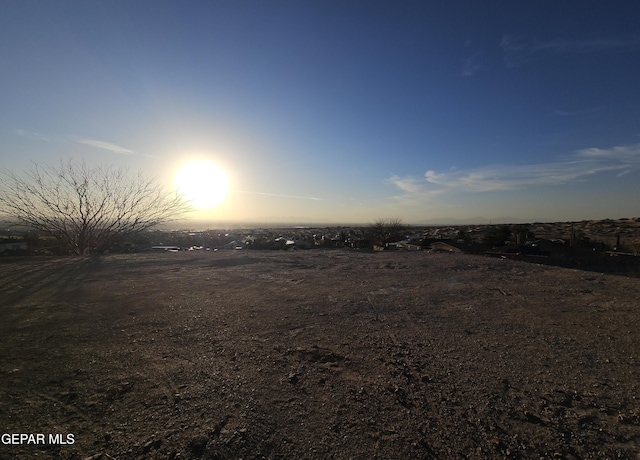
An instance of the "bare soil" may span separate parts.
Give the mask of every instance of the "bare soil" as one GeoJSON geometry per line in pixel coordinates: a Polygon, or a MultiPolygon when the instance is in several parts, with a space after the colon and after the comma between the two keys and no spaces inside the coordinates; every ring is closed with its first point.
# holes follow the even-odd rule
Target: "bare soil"
{"type": "Polygon", "coordinates": [[[116,255],[93,258],[28,258],[0,263],[0,429],[3,433],[73,434],[73,445],[0,444],[0,459],[153,459],[368,458],[391,459],[471,458],[640,459],[640,279],[459,254],[314,250],[283,252],[233,251],[116,255]]]}

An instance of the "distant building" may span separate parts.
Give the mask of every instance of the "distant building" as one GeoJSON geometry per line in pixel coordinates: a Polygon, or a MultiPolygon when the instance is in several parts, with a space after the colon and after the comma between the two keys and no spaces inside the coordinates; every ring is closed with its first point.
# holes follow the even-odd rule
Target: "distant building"
{"type": "Polygon", "coordinates": [[[9,238],[7,239],[0,239],[0,255],[19,255],[26,254],[28,250],[28,243],[23,240],[13,239],[9,238]]]}
{"type": "Polygon", "coordinates": [[[178,251],[181,249],[177,246],[163,245],[159,245],[157,246],[152,246],[151,250],[160,250],[174,252],[178,251]]]}

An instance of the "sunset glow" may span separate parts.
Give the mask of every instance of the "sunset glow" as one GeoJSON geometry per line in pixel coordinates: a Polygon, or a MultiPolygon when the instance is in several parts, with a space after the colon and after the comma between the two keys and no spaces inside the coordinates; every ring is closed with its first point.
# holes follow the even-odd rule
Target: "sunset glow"
{"type": "Polygon", "coordinates": [[[201,161],[191,161],[182,165],[175,174],[175,185],[178,192],[198,210],[202,210],[214,208],[220,204],[225,198],[228,192],[229,186],[229,182],[226,173],[212,162],[199,160],[201,161]]]}
{"type": "Polygon", "coordinates": [[[590,2],[588,8],[579,0],[556,2],[430,2],[411,0],[397,4],[390,2],[152,2],[79,2],[25,1],[3,2],[0,24],[2,75],[0,114],[0,167],[19,172],[38,164],[56,164],[70,157],[101,165],[112,165],[158,178],[164,189],[179,190],[195,207],[186,218],[220,223],[367,224],[383,217],[398,217],[411,224],[574,221],[638,216],[640,174],[640,2],[590,2]]]}

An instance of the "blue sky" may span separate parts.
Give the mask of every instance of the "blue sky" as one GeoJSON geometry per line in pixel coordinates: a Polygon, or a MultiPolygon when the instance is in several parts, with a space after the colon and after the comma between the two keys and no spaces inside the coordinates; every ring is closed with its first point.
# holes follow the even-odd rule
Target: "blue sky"
{"type": "Polygon", "coordinates": [[[223,221],[253,220],[266,223],[285,219],[297,223],[366,223],[384,217],[398,217],[411,224],[439,218],[461,219],[511,217],[521,220],[573,220],[640,216],[640,2],[543,1],[529,2],[496,1],[398,2],[354,1],[221,1],[41,2],[0,0],[0,156],[3,167],[22,171],[31,162],[58,163],[63,157],[140,169],[172,188],[177,167],[190,159],[210,159],[228,173],[231,191],[219,208],[192,216],[223,221]]]}

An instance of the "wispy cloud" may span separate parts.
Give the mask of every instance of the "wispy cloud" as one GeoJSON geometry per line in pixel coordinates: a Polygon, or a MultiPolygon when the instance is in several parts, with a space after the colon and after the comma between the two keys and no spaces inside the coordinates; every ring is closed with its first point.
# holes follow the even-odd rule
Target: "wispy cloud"
{"type": "Polygon", "coordinates": [[[620,52],[636,50],[640,48],[640,37],[622,38],[578,39],[561,39],[546,41],[537,41],[539,40],[527,41],[512,37],[508,35],[504,35],[501,40],[500,47],[503,52],[504,62],[506,66],[511,68],[520,66],[540,57],[546,53],[561,54],[587,54],[589,53],[619,51],[620,52]]]}
{"type": "Polygon", "coordinates": [[[128,155],[136,153],[131,150],[121,146],[109,142],[98,140],[85,138],[81,138],[76,141],[81,144],[104,150],[109,151],[114,153],[128,155]]]}
{"type": "Polygon", "coordinates": [[[503,52],[503,58],[505,66],[509,68],[517,67],[529,61],[531,57],[532,52],[527,45],[520,41],[509,36],[506,35],[501,38],[500,46],[503,52]]]}
{"type": "Polygon", "coordinates": [[[550,50],[559,53],[590,53],[595,52],[616,50],[620,51],[633,50],[640,47],[640,38],[636,37],[637,38],[619,39],[606,38],[604,39],[563,39],[544,42],[537,41],[532,44],[532,48],[536,51],[543,51],[550,50]]]}
{"type": "Polygon", "coordinates": [[[43,135],[39,133],[29,131],[21,129],[14,128],[13,130],[15,134],[21,137],[25,138],[38,140],[48,142],[55,142],[59,140],[49,136],[43,135]]]}
{"type": "Polygon", "coordinates": [[[113,143],[89,138],[75,137],[55,137],[34,132],[22,129],[14,128],[13,132],[17,135],[24,138],[48,142],[73,142],[118,154],[125,155],[139,155],[151,158],[157,158],[159,157],[149,154],[136,152],[132,150],[113,143]]]}
{"type": "Polygon", "coordinates": [[[636,166],[640,165],[640,143],[628,146],[618,146],[607,149],[593,148],[584,149],[577,152],[578,156],[583,158],[616,161],[616,160],[621,162],[636,166]]]}
{"type": "Polygon", "coordinates": [[[387,182],[391,183],[403,191],[407,193],[412,193],[423,192],[425,187],[424,181],[411,176],[405,177],[401,177],[393,174],[390,178],[386,179],[387,182]]]}
{"type": "Polygon", "coordinates": [[[581,110],[556,110],[552,112],[554,116],[568,118],[584,117],[589,115],[596,114],[604,109],[604,107],[601,106],[597,107],[589,108],[581,110]]]}
{"type": "Polygon", "coordinates": [[[556,186],[574,182],[586,181],[590,177],[600,173],[613,172],[619,177],[640,169],[640,144],[628,146],[619,146],[606,149],[590,148],[577,151],[555,162],[520,165],[491,165],[465,170],[452,169],[442,172],[427,170],[422,178],[393,176],[386,180],[400,189],[404,194],[400,197],[428,198],[444,192],[503,192],[545,186],[556,186]]]}
{"type": "Polygon", "coordinates": [[[465,77],[470,77],[479,71],[481,67],[480,60],[480,53],[473,54],[474,55],[463,60],[463,66],[461,74],[465,77]]]}
{"type": "Polygon", "coordinates": [[[303,196],[294,195],[278,194],[272,193],[260,192],[241,190],[234,190],[234,192],[239,193],[267,196],[286,198],[299,199],[317,201],[325,201],[324,199],[315,197],[303,196]]]}
{"type": "Polygon", "coordinates": [[[424,177],[418,178],[411,176],[402,177],[397,175],[393,175],[385,180],[385,182],[389,183],[400,189],[401,193],[392,197],[397,203],[404,204],[416,204],[416,202],[426,202],[445,192],[448,189],[441,187],[434,187],[430,186],[424,177]]]}

